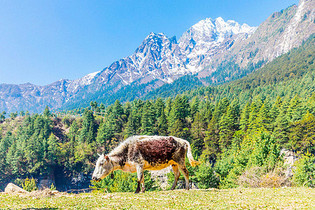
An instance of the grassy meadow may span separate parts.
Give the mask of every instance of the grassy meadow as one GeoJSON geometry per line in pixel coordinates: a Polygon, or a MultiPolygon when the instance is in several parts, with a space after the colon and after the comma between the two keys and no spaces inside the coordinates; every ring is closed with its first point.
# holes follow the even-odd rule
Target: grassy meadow
{"type": "Polygon", "coordinates": [[[125,193],[94,193],[72,194],[63,194],[52,196],[40,196],[18,195],[0,194],[0,209],[15,208],[19,209],[34,208],[69,209],[161,209],[315,209],[315,188],[235,188],[233,189],[225,189],[191,190],[187,191],[183,190],[151,192],[147,192],[143,194],[125,193]]]}

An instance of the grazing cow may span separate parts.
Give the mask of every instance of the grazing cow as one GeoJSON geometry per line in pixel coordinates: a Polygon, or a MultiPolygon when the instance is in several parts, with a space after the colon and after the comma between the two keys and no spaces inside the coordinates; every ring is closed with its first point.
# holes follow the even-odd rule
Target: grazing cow
{"type": "Polygon", "coordinates": [[[186,183],[186,189],[189,190],[189,177],[187,168],[185,166],[185,160],[186,152],[190,163],[194,167],[199,163],[193,159],[190,145],[188,141],[176,137],[168,136],[147,136],[144,135],[140,136],[136,136],[130,137],[123,142],[111,152],[107,155],[100,155],[96,163],[96,166],[92,176],[92,180],[99,181],[104,178],[112,172],[116,170],[122,170],[126,172],[137,172],[137,176],[138,186],[135,193],[140,193],[140,183],[142,186],[141,192],[145,192],[144,181],[144,177],[143,170],[159,170],[172,165],[175,178],[173,185],[171,189],[175,189],[180,174],[179,170],[184,175],[186,183]]]}

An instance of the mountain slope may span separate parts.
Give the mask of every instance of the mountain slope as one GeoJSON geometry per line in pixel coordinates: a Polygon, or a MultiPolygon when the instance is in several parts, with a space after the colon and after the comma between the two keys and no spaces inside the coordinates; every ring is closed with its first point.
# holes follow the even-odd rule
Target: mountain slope
{"type": "Polygon", "coordinates": [[[207,97],[209,100],[218,101],[225,97],[231,100],[236,99],[242,104],[244,105],[246,101],[254,96],[264,98],[267,96],[269,101],[275,100],[279,96],[287,100],[292,99],[295,95],[299,95],[302,98],[307,98],[315,94],[315,33],[299,47],[293,49],[287,53],[278,57],[260,69],[238,80],[225,84],[214,87],[198,87],[197,89],[186,92],[185,94],[191,98],[197,96],[203,98],[207,97]]]}
{"type": "Polygon", "coordinates": [[[233,42],[231,47],[225,52],[223,56],[214,56],[213,61],[209,66],[202,71],[198,73],[199,78],[208,77],[205,81],[209,83],[226,82],[238,78],[247,74],[257,68],[251,68],[251,66],[255,66],[259,67],[264,63],[270,62],[275,58],[287,52],[291,49],[298,46],[312,34],[315,33],[315,0],[301,0],[298,6],[294,5],[273,14],[264,21],[250,37],[236,40],[233,42]],[[238,73],[230,70],[231,65],[236,66],[241,69],[238,73]],[[218,78],[217,72],[219,66],[223,72],[219,74],[220,78],[218,78]]]}

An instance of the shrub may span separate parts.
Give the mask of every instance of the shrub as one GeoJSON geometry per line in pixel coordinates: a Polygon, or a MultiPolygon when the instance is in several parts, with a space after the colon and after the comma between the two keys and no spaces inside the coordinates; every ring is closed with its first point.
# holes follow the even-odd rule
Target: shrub
{"type": "Polygon", "coordinates": [[[52,191],[56,190],[56,188],[53,183],[52,183],[50,187],[51,192],[52,191]]]}
{"type": "Polygon", "coordinates": [[[283,172],[283,168],[277,168],[271,171],[267,172],[266,171],[266,167],[253,167],[249,169],[244,171],[242,175],[238,178],[238,184],[243,187],[255,187],[253,188],[261,187],[265,187],[276,188],[284,186],[290,186],[290,183],[288,179],[283,172]]]}
{"type": "MultiPolygon", "coordinates": [[[[209,163],[203,163],[195,167],[191,167],[187,161],[186,162],[186,167],[189,173],[190,182],[193,182],[197,184],[198,188],[203,189],[214,188],[218,188],[219,182],[220,181],[219,176],[215,173],[213,169],[209,163]]],[[[168,183],[169,187],[168,189],[170,189],[173,184],[174,180],[174,174],[175,173],[171,172],[167,174],[168,183]]],[[[177,185],[177,188],[184,188],[185,184],[184,185],[185,181],[184,176],[180,173],[179,181],[177,185]]]]}
{"type": "Polygon", "coordinates": [[[217,188],[220,180],[218,175],[216,175],[212,167],[208,164],[202,163],[202,164],[198,166],[198,170],[196,170],[195,174],[196,175],[192,177],[192,181],[197,182],[198,188],[202,189],[213,188],[217,188]]]}
{"type": "MultiPolygon", "coordinates": [[[[133,192],[136,190],[137,186],[137,174],[135,173],[128,173],[120,171],[114,171],[113,173],[105,178],[102,181],[98,182],[92,181],[91,180],[92,186],[89,187],[91,188],[98,191],[111,192],[133,192]]],[[[145,185],[146,191],[149,191],[158,190],[159,188],[153,179],[151,179],[151,175],[148,171],[144,171],[144,175],[145,185]]]]}
{"type": "Polygon", "coordinates": [[[293,183],[298,186],[304,186],[311,187],[315,187],[315,156],[309,153],[308,153],[304,155],[303,155],[295,164],[296,167],[294,171],[293,178],[293,183]]]}
{"type": "Polygon", "coordinates": [[[34,178],[28,179],[30,178],[26,178],[24,181],[24,183],[22,183],[22,188],[27,191],[29,192],[34,191],[38,189],[36,185],[36,180],[34,178]]]}
{"type": "Polygon", "coordinates": [[[253,167],[249,169],[243,172],[243,173],[238,179],[238,184],[243,187],[253,187],[255,188],[260,187],[260,178],[262,175],[262,168],[260,167],[253,167]]]}
{"type": "Polygon", "coordinates": [[[276,188],[286,186],[290,186],[290,181],[289,183],[288,179],[280,169],[276,169],[264,175],[260,178],[260,187],[265,187],[276,188]]]}

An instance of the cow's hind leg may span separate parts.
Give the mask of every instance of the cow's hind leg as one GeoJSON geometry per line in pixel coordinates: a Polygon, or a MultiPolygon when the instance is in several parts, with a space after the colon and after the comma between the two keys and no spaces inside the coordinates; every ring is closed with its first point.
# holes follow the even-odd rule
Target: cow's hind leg
{"type": "Polygon", "coordinates": [[[142,183],[142,190],[144,193],[144,176],[143,169],[143,165],[137,165],[137,181],[138,185],[136,190],[135,193],[139,193],[140,191],[140,186],[142,183]]]}
{"type": "Polygon", "coordinates": [[[143,175],[141,183],[142,186],[141,191],[143,194],[145,191],[145,186],[144,179],[144,175],[143,175]]]}
{"type": "Polygon", "coordinates": [[[182,164],[178,166],[180,167],[179,168],[181,172],[184,176],[186,184],[185,185],[186,190],[189,190],[189,174],[187,169],[185,165],[186,164],[182,164]]]}
{"type": "Polygon", "coordinates": [[[179,169],[177,164],[173,164],[172,167],[174,174],[174,178],[175,176],[173,185],[171,189],[172,190],[174,190],[177,184],[178,179],[180,175],[179,169]]]}

